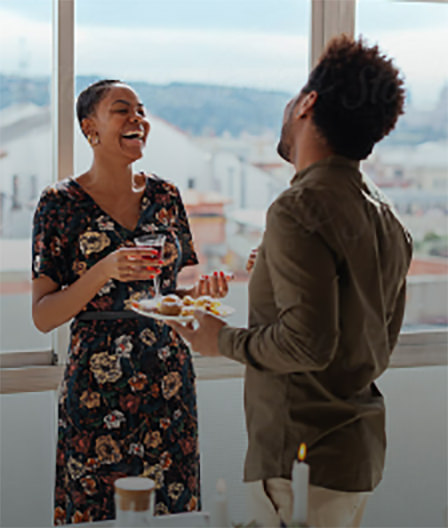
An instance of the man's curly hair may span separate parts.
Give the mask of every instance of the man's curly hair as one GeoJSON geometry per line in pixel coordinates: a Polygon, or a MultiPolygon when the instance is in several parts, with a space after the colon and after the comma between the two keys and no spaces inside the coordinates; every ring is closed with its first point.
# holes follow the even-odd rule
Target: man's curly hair
{"type": "Polygon", "coordinates": [[[324,136],[335,153],[357,160],[365,159],[371,152],[375,143],[379,141],[393,129],[399,116],[403,111],[405,96],[404,84],[400,72],[389,58],[382,54],[377,45],[369,47],[361,37],[356,41],[344,34],[331,40],[316,66],[312,71],[302,93],[308,93],[315,90],[318,96],[313,108],[313,119],[316,126],[324,136]]]}

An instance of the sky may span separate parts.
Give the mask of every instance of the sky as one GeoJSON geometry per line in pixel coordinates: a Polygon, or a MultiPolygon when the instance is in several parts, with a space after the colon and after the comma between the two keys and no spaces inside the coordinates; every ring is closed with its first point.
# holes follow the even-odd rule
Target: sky
{"type": "MultiPolygon", "coordinates": [[[[167,0],[76,0],[76,74],[120,78],[129,81],[142,80],[154,83],[180,82],[199,82],[271,89],[295,93],[305,81],[308,69],[309,48],[310,4],[308,0],[167,0]]],[[[413,104],[422,108],[433,105],[443,84],[448,82],[448,68],[445,54],[448,47],[448,4],[393,0],[358,0],[356,35],[361,33],[372,43],[378,43],[383,50],[394,57],[397,65],[402,69],[407,83],[411,90],[413,104]]],[[[49,75],[51,71],[51,38],[52,0],[0,0],[0,49],[9,51],[0,58],[0,72],[31,75],[49,75]]]]}

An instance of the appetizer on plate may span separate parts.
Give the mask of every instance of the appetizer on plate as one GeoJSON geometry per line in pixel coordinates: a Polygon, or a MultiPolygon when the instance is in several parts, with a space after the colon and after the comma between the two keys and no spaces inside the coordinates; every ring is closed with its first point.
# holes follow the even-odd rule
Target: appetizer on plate
{"type": "Polygon", "coordinates": [[[145,299],[133,302],[132,307],[137,310],[145,312],[150,316],[155,315],[171,317],[192,317],[195,309],[201,309],[218,316],[226,316],[233,312],[232,308],[223,305],[220,301],[209,296],[201,296],[195,299],[188,295],[182,298],[174,294],[170,294],[157,299],[145,299]]]}

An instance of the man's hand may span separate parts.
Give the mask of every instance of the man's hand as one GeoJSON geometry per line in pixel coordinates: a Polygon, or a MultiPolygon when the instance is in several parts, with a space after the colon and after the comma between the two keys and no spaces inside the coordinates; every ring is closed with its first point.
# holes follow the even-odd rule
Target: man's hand
{"type": "Polygon", "coordinates": [[[185,339],[189,342],[193,350],[205,356],[219,356],[218,341],[218,336],[220,329],[227,324],[219,318],[202,310],[198,309],[194,313],[198,326],[194,329],[192,325],[185,326],[174,321],[165,321],[165,324],[170,326],[185,339]]]}
{"type": "Polygon", "coordinates": [[[258,251],[258,247],[253,249],[252,249],[247,261],[246,266],[246,270],[249,272],[253,269],[257,255],[258,251]]]}

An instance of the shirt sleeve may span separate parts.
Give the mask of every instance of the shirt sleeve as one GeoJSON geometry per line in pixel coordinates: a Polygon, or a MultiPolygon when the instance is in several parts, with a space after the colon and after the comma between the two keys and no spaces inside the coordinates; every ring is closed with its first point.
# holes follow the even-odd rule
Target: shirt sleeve
{"type": "Polygon", "coordinates": [[[271,324],[247,329],[227,327],[222,328],[219,335],[219,345],[220,353],[228,357],[253,366],[259,369],[265,369],[282,374],[318,370],[324,369],[330,362],[336,350],[339,336],[338,317],[338,280],[334,256],[319,234],[308,230],[298,221],[297,204],[277,201],[271,207],[268,213],[265,234],[261,249],[266,262],[274,294],[274,301],[278,310],[278,317],[271,324]]]}
{"type": "Polygon", "coordinates": [[[405,280],[399,292],[395,305],[393,314],[387,326],[389,342],[389,351],[391,354],[395,347],[398,340],[404,316],[405,307],[406,303],[406,282],[405,280]]]}
{"type": "Polygon", "coordinates": [[[181,250],[181,257],[180,268],[185,266],[198,264],[199,260],[195,251],[191,232],[187,215],[179,192],[177,189],[177,199],[178,221],[178,231],[177,233],[181,250]]]}
{"type": "Polygon", "coordinates": [[[56,191],[53,189],[46,189],[42,194],[36,209],[33,222],[32,251],[32,279],[42,276],[48,276],[55,282],[61,286],[64,282],[63,278],[65,262],[63,256],[63,238],[60,233],[60,224],[58,212],[59,207],[56,198],[56,191]]]}

